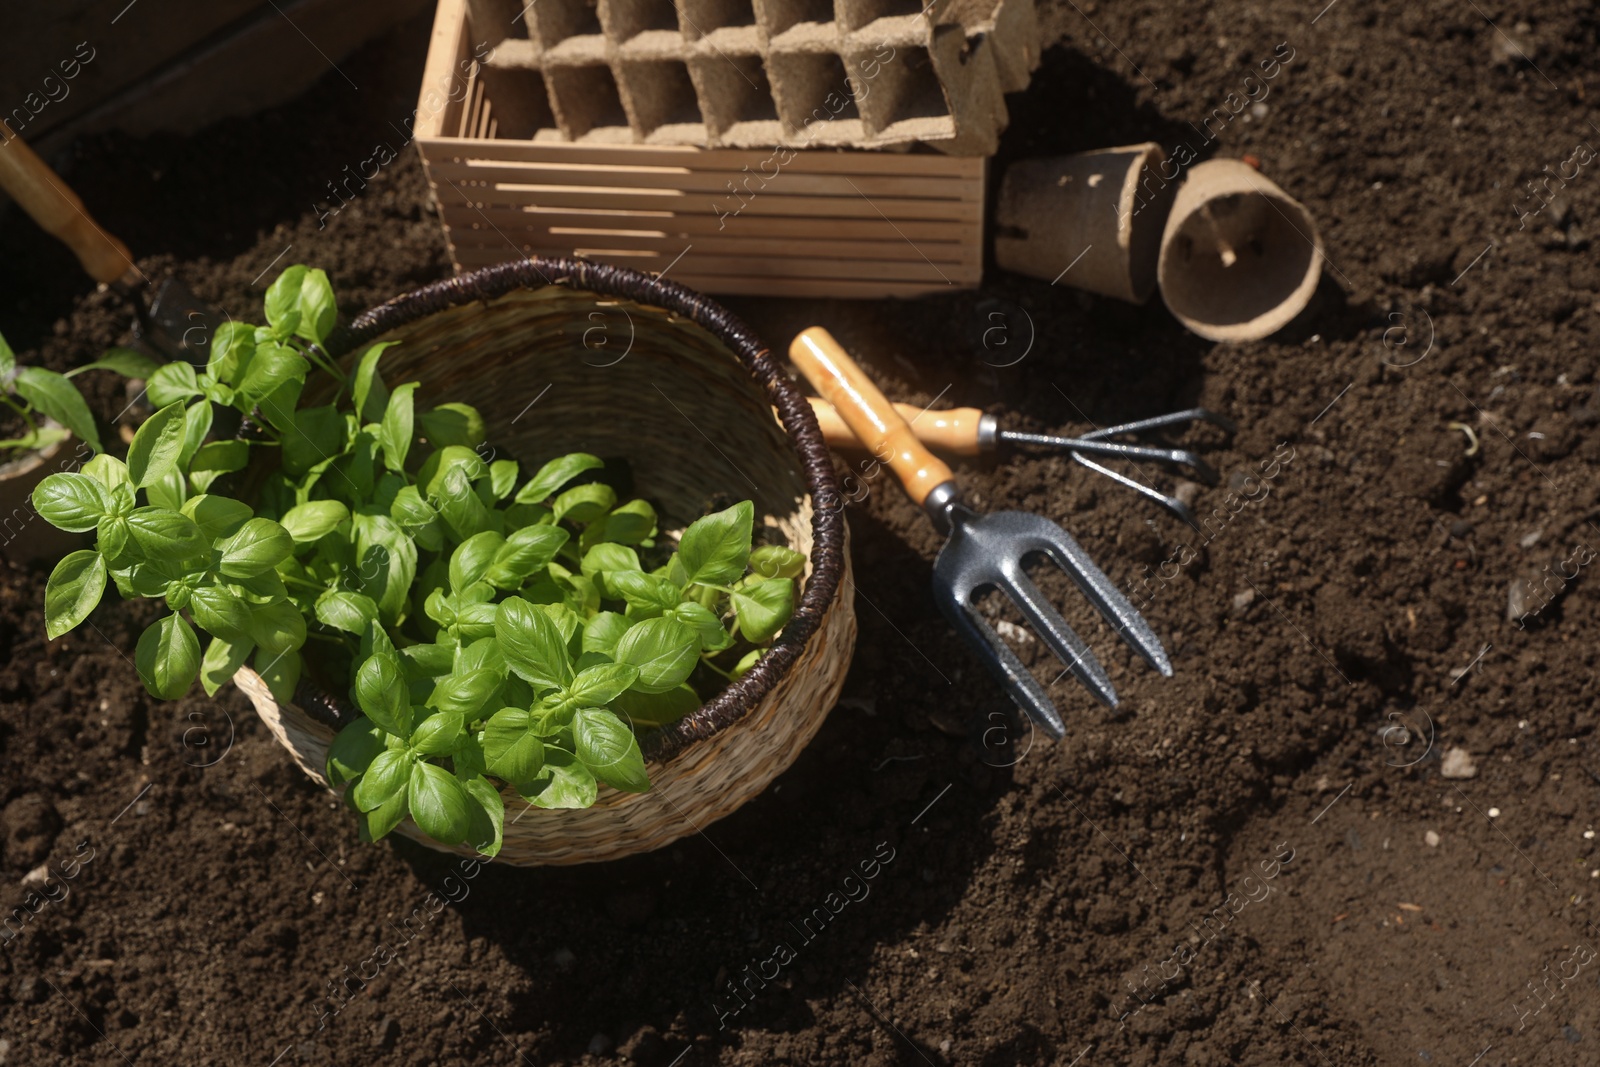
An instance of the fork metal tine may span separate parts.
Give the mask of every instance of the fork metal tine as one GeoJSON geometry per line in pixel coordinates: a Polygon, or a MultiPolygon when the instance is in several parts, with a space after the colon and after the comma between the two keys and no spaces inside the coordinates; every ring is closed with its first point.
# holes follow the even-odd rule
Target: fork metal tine
{"type": "Polygon", "coordinates": [[[1165,676],[1171,677],[1173,669],[1160,641],[1143,617],[1073,538],[1061,527],[1039,516],[1018,512],[1002,512],[988,517],[1015,516],[1027,522],[1029,538],[1024,551],[1039,551],[1050,557],[1068,573],[1104,619],[1114,627],[1121,638],[1152,666],[1165,676]]]}
{"type": "Polygon", "coordinates": [[[1001,569],[1007,572],[1003,588],[1039,635],[1080,682],[1108,707],[1117,708],[1118,699],[1111,679],[1097,658],[1060,615],[1045,599],[1016,561],[1001,569]]]}
{"type": "Polygon", "coordinates": [[[939,597],[940,606],[947,618],[970,644],[976,647],[987,647],[993,654],[989,657],[983,657],[990,670],[1002,684],[1013,701],[1041,729],[1055,741],[1065,737],[1065,724],[1044,688],[1021,661],[1010,647],[977,611],[968,594],[949,591],[951,595],[939,597]]]}

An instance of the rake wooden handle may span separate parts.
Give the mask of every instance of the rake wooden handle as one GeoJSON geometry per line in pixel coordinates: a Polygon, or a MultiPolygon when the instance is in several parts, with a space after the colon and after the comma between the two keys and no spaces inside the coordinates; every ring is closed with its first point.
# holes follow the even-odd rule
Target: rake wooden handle
{"type": "Polygon", "coordinates": [[[90,216],[79,198],[30,147],[0,122],[0,187],[44,230],[59,239],[75,253],[86,272],[99,283],[110,284],[137,270],[126,246],[99,227],[90,216]]]}
{"type": "MultiPolygon", "coordinates": [[[[981,409],[969,407],[939,410],[919,408],[911,404],[894,403],[893,407],[908,423],[920,441],[932,448],[955,455],[980,455],[984,450],[980,437],[980,424],[985,414],[981,409]]],[[[859,448],[863,447],[833,405],[819,397],[812,397],[810,401],[826,441],[830,446],[842,448],[859,448]]]]}
{"type": "Polygon", "coordinates": [[[813,326],[800,333],[790,345],[790,358],[806,378],[834,407],[855,438],[874,455],[889,464],[914,502],[920,505],[934,488],[953,479],[951,469],[928,450],[901,414],[825,329],[813,326]]]}

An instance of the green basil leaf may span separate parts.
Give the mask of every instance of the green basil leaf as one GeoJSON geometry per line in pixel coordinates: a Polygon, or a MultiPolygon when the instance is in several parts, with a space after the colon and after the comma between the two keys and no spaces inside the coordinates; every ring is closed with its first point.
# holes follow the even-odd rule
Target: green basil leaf
{"type": "Polygon", "coordinates": [[[249,635],[268,655],[276,655],[296,650],[304,644],[307,632],[305,620],[299,609],[288,600],[256,606],[249,614],[249,635]]]}
{"type": "Polygon", "coordinates": [[[486,428],[483,418],[476,409],[464,403],[447,402],[418,417],[422,433],[435,448],[454,445],[475,449],[486,441],[486,428]]]}
{"type": "Polygon", "coordinates": [[[584,453],[573,453],[552,460],[544,465],[517,493],[514,499],[518,504],[533,504],[542,503],[564,484],[586,471],[602,468],[605,464],[597,456],[584,453]]]}
{"type": "Polygon", "coordinates": [[[469,484],[487,474],[487,465],[477,453],[466,447],[451,445],[436,450],[427,457],[418,472],[417,483],[421,488],[425,499],[434,502],[442,493],[446,476],[459,466],[465,473],[469,484]]]}
{"type": "Polygon", "coordinates": [[[357,704],[366,715],[386,731],[404,739],[409,738],[413,723],[407,685],[397,657],[387,653],[377,653],[364,660],[356,674],[354,693],[357,704]]]}
{"type": "Polygon", "coordinates": [[[493,515],[473,490],[463,467],[452,467],[443,478],[440,492],[437,498],[437,506],[441,517],[456,538],[463,541],[492,527],[493,515]]]}
{"type": "Polygon", "coordinates": [[[793,615],[793,581],[784,577],[750,582],[735,590],[730,598],[737,617],[739,630],[746,639],[758,645],[770,642],[793,615]]]}
{"type": "Polygon", "coordinates": [[[396,792],[407,788],[414,768],[418,765],[414,754],[402,748],[384,750],[376,755],[352,790],[352,798],[359,811],[370,811],[376,809],[394,796],[396,792]]]}
{"type": "MultiPolygon", "coordinates": [[[[113,371],[129,379],[149,379],[162,365],[156,360],[131,348],[114,347],[107,350],[99,360],[77,367],[65,374],[69,378],[90,370],[104,369],[113,371]]],[[[4,368],[0,374],[10,374],[10,368],[4,368]]],[[[4,347],[4,340],[0,337],[0,347],[4,347]]]]}
{"type": "Polygon", "coordinates": [[[101,518],[111,512],[113,504],[111,491],[90,475],[75,473],[58,473],[47,476],[35,488],[32,494],[33,506],[40,515],[54,526],[72,532],[83,532],[95,528],[101,518]]]}
{"type": "Polygon", "coordinates": [[[644,500],[634,499],[612,510],[596,528],[599,540],[625,545],[639,544],[653,535],[657,527],[657,516],[653,507],[644,500]]]}
{"type": "Polygon", "coordinates": [[[281,434],[283,470],[291,477],[300,478],[318,464],[341,455],[345,451],[347,426],[344,416],[332,405],[297,409],[294,413],[292,426],[281,434]]]}
{"type": "Polygon", "coordinates": [[[385,515],[368,515],[356,514],[352,518],[362,591],[378,602],[382,621],[392,624],[397,622],[406,605],[416,575],[417,561],[417,546],[392,519],[385,515]]]}
{"type": "Polygon", "coordinates": [[[639,668],[627,663],[606,663],[580,671],[562,694],[563,699],[574,704],[597,707],[607,705],[620,694],[632,687],[639,677],[639,668]]]}
{"type": "MultiPolygon", "coordinates": [[[[601,543],[595,545],[584,554],[581,564],[581,573],[592,578],[609,572],[630,571],[643,571],[637,552],[633,549],[621,544],[601,543]]],[[[612,595],[620,598],[620,593],[612,595]]],[[[610,585],[606,589],[610,593],[610,585]]]]}
{"type": "Polygon", "coordinates": [[[146,395],[153,407],[159,409],[201,395],[194,369],[188,362],[176,361],[161,366],[146,381],[146,395]]]}
{"type": "Polygon", "coordinates": [[[187,467],[204,442],[212,427],[214,414],[212,404],[203,398],[185,408],[184,433],[183,443],[179,454],[178,465],[180,469],[187,467]]]}
{"type": "Polygon", "coordinates": [[[231,642],[221,637],[213,636],[202,660],[200,671],[200,679],[207,695],[214,696],[220,688],[231,680],[253,650],[253,641],[245,640],[231,642]]]}
{"type": "Polygon", "coordinates": [[[460,843],[465,840],[471,824],[467,794],[459,781],[440,767],[420,761],[412,769],[409,786],[408,801],[410,812],[418,827],[437,841],[448,844],[460,843]]]}
{"type": "Polygon", "coordinates": [[[4,337],[0,334],[0,379],[7,378],[12,375],[16,365],[16,361],[14,351],[4,337]]]}
{"type": "Polygon", "coordinates": [[[399,649],[403,664],[409,677],[431,680],[453,672],[455,664],[456,651],[454,647],[440,644],[418,644],[399,649]]]}
{"type": "Polygon", "coordinates": [[[591,483],[568,490],[551,502],[556,521],[570,521],[580,525],[586,524],[600,518],[616,504],[616,492],[604,483],[591,483]]]}
{"type": "Polygon", "coordinates": [[[496,501],[503,499],[514,489],[519,469],[518,464],[511,460],[497,460],[489,463],[489,475],[491,492],[496,501]]]}
{"type": "MultiPolygon", "coordinates": [[[[266,422],[282,436],[294,430],[296,410],[305,385],[304,370],[298,375],[289,377],[278,384],[258,402],[259,409],[266,422]]],[[[309,371],[309,361],[304,369],[309,371]]]]}
{"type": "Polygon", "coordinates": [[[723,626],[718,616],[706,607],[694,601],[685,601],[670,609],[667,614],[693,627],[699,635],[701,650],[705,652],[716,652],[724,650],[733,644],[733,637],[723,626]]]}
{"type": "Polygon", "coordinates": [[[358,836],[364,843],[372,843],[382,839],[404,820],[407,811],[408,799],[408,789],[401,789],[396,791],[389,799],[371,812],[358,813],[358,836]]]}
{"type": "Polygon", "coordinates": [[[249,606],[223,587],[215,585],[205,585],[192,590],[189,602],[189,608],[196,622],[206,632],[230,641],[238,641],[246,638],[251,630],[252,614],[249,606]]]}
{"type": "Polygon", "coordinates": [[[480,669],[449,675],[439,680],[427,702],[436,709],[460,715],[464,721],[470,722],[480,718],[483,710],[496,695],[501,680],[492,670],[480,669]]]}
{"type": "Polygon", "coordinates": [[[229,321],[218,326],[212,335],[206,372],[216,381],[231,386],[235,384],[242,367],[251,359],[255,347],[253,327],[245,323],[229,321]]]}
{"type": "Polygon", "coordinates": [[[389,470],[397,472],[402,471],[414,434],[414,405],[413,396],[419,383],[411,382],[398,387],[390,395],[381,424],[380,441],[383,451],[385,464],[389,470]]]}
{"type": "Polygon", "coordinates": [[[585,622],[581,646],[583,653],[599,652],[611,655],[622,635],[633,625],[627,618],[620,614],[612,612],[599,612],[585,622]]]}
{"type": "Polygon", "coordinates": [[[265,295],[264,309],[267,322],[284,336],[292,333],[299,321],[300,293],[309,269],[303,264],[294,264],[284,269],[270,285],[265,295]]]}
{"type": "Polygon", "coordinates": [[[126,519],[129,534],[138,548],[146,557],[174,560],[187,560],[205,554],[210,546],[197,524],[179,512],[159,507],[143,507],[133,511],[126,519]]]}
{"type": "Polygon", "coordinates": [[[299,321],[294,331],[297,335],[316,344],[322,344],[332,330],[337,320],[337,309],[333,289],[326,273],[320,269],[310,269],[304,276],[299,287],[297,303],[299,321]]]}
{"type": "Polygon", "coordinates": [[[147,501],[153,506],[179,513],[188,498],[188,486],[180,468],[174,467],[164,476],[146,488],[147,501]]]}
{"type": "MultiPolygon", "coordinates": [[[[120,459],[102,453],[94,456],[80,467],[80,473],[93,478],[109,491],[114,491],[120,486],[132,491],[133,487],[126,466],[120,459]]],[[[130,496],[128,510],[132,509],[130,496]]]]}
{"type": "Polygon", "coordinates": [[[80,550],[69,553],[58,562],[48,578],[45,595],[45,609],[48,639],[53,640],[80,624],[100,602],[107,582],[107,568],[105,560],[94,550],[80,550]]]}
{"type": "Polygon", "coordinates": [[[388,391],[381,376],[377,370],[377,363],[384,352],[399,342],[390,341],[370,346],[359,361],[352,383],[352,397],[356,413],[363,424],[380,422],[388,403],[388,391]]]}
{"type": "Polygon", "coordinates": [[[569,539],[568,531],[556,526],[538,525],[525,527],[514,531],[506,537],[490,566],[482,577],[496,588],[508,590],[518,588],[527,578],[546,568],[569,539]]]}
{"type": "Polygon", "coordinates": [[[385,341],[363,352],[362,359],[355,367],[355,376],[350,387],[350,397],[355,403],[355,413],[362,422],[377,422],[384,417],[384,410],[389,404],[389,390],[378,371],[378,361],[386,351],[401,343],[397,341],[385,341]]]}
{"type": "Polygon", "coordinates": [[[609,710],[591,707],[578,710],[573,722],[573,734],[577,757],[599,779],[614,788],[632,792],[647,792],[650,786],[648,775],[636,737],[626,724],[609,710]]]}
{"type": "Polygon", "coordinates": [[[96,528],[97,548],[100,554],[111,564],[120,564],[130,545],[130,527],[126,518],[117,516],[107,516],[100,521],[96,528]]]}
{"type": "Polygon", "coordinates": [[[594,775],[575,755],[559,748],[545,746],[544,762],[535,778],[530,783],[515,783],[520,793],[536,806],[549,809],[579,809],[591,807],[597,798],[597,785],[594,775]]]}
{"type": "Polygon", "coordinates": [[[175,700],[184,695],[196,678],[200,663],[200,652],[198,640],[189,624],[176,614],[170,614],[145,629],[136,646],[135,665],[148,692],[160,700],[175,700]]]}
{"type": "Polygon", "coordinates": [[[493,859],[498,854],[503,844],[504,800],[489,781],[480,774],[461,779],[468,801],[469,825],[466,841],[480,853],[493,859]]]}
{"type": "Polygon", "coordinates": [[[137,488],[143,488],[157,481],[176,465],[183,447],[185,431],[185,410],[180,402],[159,409],[137,431],[129,448],[127,462],[131,479],[137,488]]]}
{"type": "Polygon", "coordinates": [[[669,579],[636,571],[614,571],[606,574],[605,579],[608,588],[620,594],[630,607],[630,617],[647,618],[658,616],[678,605],[681,599],[681,592],[669,579]]]}
{"type": "MultiPolygon", "coordinates": [[[[258,404],[273,394],[288,381],[305,378],[310,366],[305,358],[288,346],[275,342],[258,344],[237,386],[238,395],[248,404],[258,404]]],[[[280,405],[275,417],[292,417],[292,409],[283,412],[280,405]]]]}
{"type": "Polygon", "coordinates": [[[541,740],[531,729],[531,716],[529,710],[517,708],[502,708],[485,723],[482,738],[487,770],[511,784],[527,783],[534,780],[543,764],[545,748],[541,740]]]}
{"type": "Polygon", "coordinates": [[[210,543],[233,534],[254,515],[251,508],[239,501],[219,495],[202,494],[191,498],[184,503],[180,512],[196,523],[204,540],[210,543]]]}
{"type": "Polygon", "coordinates": [[[236,439],[209,442],[199,447],[189,463],[190,475],[198,490],[204,491],[218,475],[243,470],[249,463],[249,446],[245,441],[236,439]],[[200,478],[201,474],[210,474],[210,478],[200,478]]]}
{"type": "Polygon", "coordinates": [[[701,701],[691,686],[686,683],[660,693],[642,693],[634,689],[621,694],[610,703],[611,710],[628,721],[636,729],[664,726],[676,721],[701,708],[701,701]]]}
{"type": "Polygon", "coordinates": [[[319,622],[338,630],[360,636],[368,625],[379,618],[378,606],[371,598],[359,593],[336,590],[330,590],[320,595],[315,604],[315,614],[319,622]]]}
{"type": "Polygon", "coordinates": [[[342,729],[331,744],[326,763],[326,773],[330,786],[337,787],[362,775],[368,770],[378,755],[385,751],[384,733],[369,719],[362,717],[342,729]]]}
{"type": "Polygon", "coordinates": [[[24,367],[16,373],[11,386],[36,409],[72,431],[78,437],[91,445],[95,452],[103,451],[96,424],[87,404],[74,384],[62,374],[39,367],[24,367]]]}
{"type": "Polygon", "coordinates": [[[410,744],[414,751],[424,755],[444,755],[450,753],[464,729],[462,715],[455,711],[440,710],[424,719],[414,730],[410,739],[410,744]]]}
{"type": "Polygon", "coordinates": [[[687,583],[728,585],[743,576],[750,551],[754,511],[752,501],[743,501],[723,511],[706,516],[691,524],[680,539],[677,557],[687,583]]]}
{"type": "Polygon", "coordinates": [[[618,662],[631,664],[639,668],[640,673],[634,687],[643,693],[662,692],[686,681],[698,661],[699,639],[695,629],[675,619],[661,617],[648,619],[633,626],[620,638],[615,649],[615,658],[618,662]]]}
{"type": "Polygon", "coordinates": [[[254,657],[253,668],[266,685],[276,701],[282,705],[292,704],[302,671],[302,661],[298,651],[292,650],[272,652],[264,648],[258,648],[254,657]]]}
{"type": "Polygon", "coordinates": [[[349,518],[349,509],[341,502],[330,500],[316,500],[297,505],[284,514],[280,524],[293,541],[299,543],[311,543],[321,539],[349,518]]]}
{"type": "Polygon", "coordinates": [[[486,531],[474,535],[463,541],[451,555],[449,566],[449,586],[454,591],[459,592],[481,581],[506,541],[498,533],[486,531]]]}
{"type": "Polygon", "coordinates": [[[292,555],[294,544],[289,532],[280,524],[271,520],[257,517],[250,519],[235,533],[217,546],[220,553],[219,569],[222,574],[238,578],[247,578],[273,570],[278,564],[292,555]]]}
{"type": "Polygon", "coordinates": [[[549,613],[519,597],[510,597],[498,605],[494,629],[509,668],[535,686],[551,689],[562,689],[571,681],[572,671],[566,638],[549,613]]]}
{"type": "Polygon", "coordinates": [[[797,578],[803,573],[807,558],[803,554],[781,545],[763,545],[752,550],[747,563],[751,571],[764,578],[797,578]]]}

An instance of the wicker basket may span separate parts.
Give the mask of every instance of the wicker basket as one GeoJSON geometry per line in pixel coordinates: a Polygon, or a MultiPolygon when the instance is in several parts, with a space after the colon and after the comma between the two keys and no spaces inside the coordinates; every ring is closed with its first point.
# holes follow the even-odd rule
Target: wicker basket
{"type": "MultiPolygon", "coordinates": [[[[566,865],[612,859],[660,848],[734,811],[761,791],[799,755],[835,702],[850,660],[856,633],[845,525],[831,462],[809,406],[762,343],[725,309],[686,288],[636,272],[577,260],[531,259],[470,273],[401,297],[364,314],[329,341],[336,355],[348,355],[381,338],[403,342],[384,356],[384,376],[391,382],[418,380],[430,402],[462,401],[480,408],[497,448],[528,466],[576,449],[629,461],[639,488],[656,506],[665,530],[677,532],[716,503],[751,498],[773,538],[807,553],[810,561],[794,616],[759,665],[689,717],[643,739],[652,781],[651,791],[637,795],[602,786],[595,806],[582,810],[534,809],[508,788],[502,861],[521,866],[566,865]],[[621,413],[609,423],[595,418],[597,410],[621,413]]],[[[292,706],[276,703],[259,677],[246,668],[234,678],[268,727],[310,777],[323,783],[327,749],[338,728],[356,714],[342,700],[303,684],[292,706]]],[[[469,847],[447,848],[424,836],[408,818],[398,830],[430,846],[471,856],[469,847]]]]}

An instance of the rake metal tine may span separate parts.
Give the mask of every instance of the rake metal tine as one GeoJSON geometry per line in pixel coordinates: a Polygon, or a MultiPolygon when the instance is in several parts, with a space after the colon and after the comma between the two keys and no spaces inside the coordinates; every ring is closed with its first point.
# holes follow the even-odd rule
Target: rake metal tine
{"type": "Polygon", "coordinates": [[[1010,647],[978,613],[974,605],[963,599],[955,598],[950,601],[941,599],[941,605],[947,618],[971,645],[977,648],[986,647],[993,655],[984,658],[988,667],[1005,688],[1011,698],[1039,728],[1055,741],[1065,737],[1065,724],[1044,688],[1020,660],[1010,647]]]}
{"type": "Polygon", "coordinates": [[[1134,434],[1191,421],[1206,421],[1218,426],[1230,433],[1235,432],[1237,428],[1233,420],[1204,408],[1195,408],[1104,428],[1081,435],[1084,439],[1097,440],[1123,434],[1134,434]]]}
{"type": "Polygon", "coordinates": [[[1111,624],[1123,640],[1164,676],[1172,676],[1173,668],[1159,639],[1139,612],[1093,562],[1082,548],[1065,530],[1043,519],[1039,527],[1047,532],[1030,549],[1044,552],[1068,573],[1106,621],[1111,624]]]}
{"type": "Polygon", "coordinates": [[[1045,642],[1080,682],[1108,707],[1117,708],[1118,699],[1111,679],[1097,658],[1049,603],[1017,564],[1013,562],[1005,568],[1005,590],[1045,642]]]}
{"type": "Polygon", "coordinates": [[[1199,526],[1191,508],[1178,498],[1164,494],[1155,489],[1093,461],[1080,456],[1074,456],[1077,461],[1110,479],[1162,505],[1191,527],[1198,530],[1199,526]]]}
{"type": "Polygon", "coordinates": [[[1209,483],[1215,483],[1215,473],[1195,452],[1186,449],[1132,444],[1090,438],[1086,436],[1074,438],[1006,430],[1000,432],[1000,439],[1008,444],[1022,444],[1049,447],[1069,452],[1075,456],[1094,455],[1135,460],[1148,460],[1190,467],[1209,483]]]}

